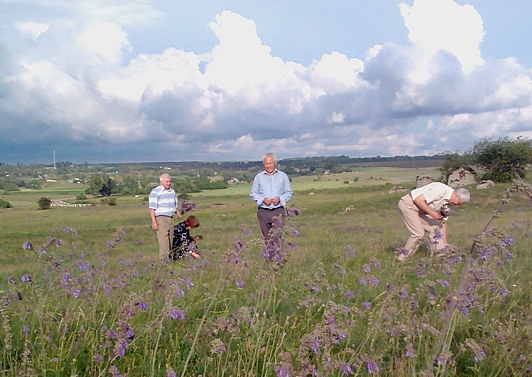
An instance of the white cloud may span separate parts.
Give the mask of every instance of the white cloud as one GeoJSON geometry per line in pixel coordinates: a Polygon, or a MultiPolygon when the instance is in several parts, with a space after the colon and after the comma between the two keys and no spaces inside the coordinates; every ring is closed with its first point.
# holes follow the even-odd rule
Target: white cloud
{"type": "Polygon", "coordinates": [[[81,48],[88,54],[92,56],[101,57],[107,62],[114,64],[118,64],[121,62],[122,54],[122,49],[128,47],[129,43],[127,38],[127,34],[118,24],[107,22],[97,22],[88,26],[79,36],[78,41],[81,45],[81,48]]]}
{"type": "Polygon", "coordinates": [[[43,23],[27,22],[23,22],[15,25],[16,29],[20,31],[21,34],[35,40],[42,34],[48,30],[50,24],[43,23]]]}
{"type": "Polygon", "coordinates": [[[421,49],[425,59],[429,59],[440,49],[448,51],[455,55],[466,71],[470,70],[475,66],[483,63],[479,47],[484,35],[482,19],[476,10],[470,5],[459,5],[452,0],[414,0],[413,5],[409,6],[404,3],[400,3],[400,10],[409,31],[408,36],[413,45],[421,49]]]}
{"type": "Polygon", "coordinates": [[[347,52],[325,51],[320,58],[305,66],[273,55],[272,48],[261,41],[255,22],[232,11],[221,11],[208,26],[219,42],[200,55],[175,45],[153,53],[137,53],[128,36],[136,22],[149,24],[155,20],[167,19],[149,1],[126,2],[81,1],[72,6],[72,19],[31,17],[5,25],[0,40],[6,58],[0,61],[0,114],[5,121],[0,126],[0,150],[38,140],[40,145],[81,143],[72,148],[74,162],[84,145],[102,153],[124,153],[122,160],[160,160],[158,149],[170,151],[163,159],[252,159],[271,149],[281,156],[325,155],[330,154],[375,155],[433,154],[441,151],[434,148],[453,150],[468,148],[478,138],[511,135],[529,135],[532,128],[532,76],[530,70],[511,59],[482,59],[480,48],[484,32],[481,17],[471,6],[461,6],[450,0],[414,0],[412,7],[401,3],[400,10],[409,31],[409,40],[402,44],[382,43],[369,48],[364,58],[351,57],[347,52]],[[22,129],[23,139],[12,135],[15,128],[22,129]]]}

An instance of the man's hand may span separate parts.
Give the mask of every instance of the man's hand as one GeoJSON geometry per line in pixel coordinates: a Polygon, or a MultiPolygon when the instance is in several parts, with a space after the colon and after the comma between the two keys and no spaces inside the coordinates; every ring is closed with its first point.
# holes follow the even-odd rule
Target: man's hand
{"type": "Polygon", "coordinates": [[[156,221],[152,221],[151,228],[156,231],[159,229],[158,225],[156,221]]]}
{"type": "Polygon", "coordinates": [[[273,205],[278,205],[280,202],[280,198],[278,197],[274,197],[271,201],[273,205]]]}
{"type": "Polygon", "coordinates": [[[441,220],[443,217],[441,213],[435,211],[431,208],[429,206],[423,194],[422,194],[415,198],[414,201],[415,205],[422,211],[428,215],[435,220],[441,220]]]}
{"type": "Polygon", "coordinates": [[[264,198],[263,203],[264,205],[268,206],[272,204],[272,199],[270,198],[264,198]]]}

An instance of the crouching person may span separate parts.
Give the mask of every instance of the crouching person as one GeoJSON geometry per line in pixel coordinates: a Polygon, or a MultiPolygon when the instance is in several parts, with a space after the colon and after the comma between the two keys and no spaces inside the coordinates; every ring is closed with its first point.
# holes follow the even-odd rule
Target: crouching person
{"type": "Polygon", "coordinates": [[[196,236],[192,237],[190,234],[190,230],[200,226],[198,219],[194,216],[189,216],[185,221],[181,222],[174,226],[174,233],[172,245],[172,248],[169,254],[169,259],[172,260],[183,259],[186,255],[190,255],[195,258],[200,258],[200,256],[197,252],[197,240],[201,238],[200,236],[196,236]]]}
{"type": "Polygon", "coordinates": [[[458,206],[470,201],[470,194],[468,190],[464,188],[455,189],[442,183],[434,182],[413,190],[408,194],[403,196],[398,203],[398,207],[406,227],[410,231],[410,236],[405,245],[397,257],[400,262],[410,257],[415,253],[421,242],[425,232],[429,233],[431,243],[435,246],[436,251],[442,251],[448,246],[447,239],[447,227],[446,220],[450,213],[449,205],[454,205],[458,206]]]}

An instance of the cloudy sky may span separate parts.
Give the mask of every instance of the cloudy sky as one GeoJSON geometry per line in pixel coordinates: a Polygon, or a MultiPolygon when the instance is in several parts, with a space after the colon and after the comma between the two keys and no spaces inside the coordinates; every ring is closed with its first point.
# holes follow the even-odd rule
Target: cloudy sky
{"type": "Polygon", "coordinates": [[[448,151],[466,151],[482,138],[532,136],[532,0],[331,0],[324,1],[281,0],[0,0],[0,163],[52,163],[54,150],[57,160],[77,163],[126,162],[259,160],[264,152],[274,151],[279,158],[313,156],[346,155],[352,157],[410,155],[432,155],[448,151]]]}

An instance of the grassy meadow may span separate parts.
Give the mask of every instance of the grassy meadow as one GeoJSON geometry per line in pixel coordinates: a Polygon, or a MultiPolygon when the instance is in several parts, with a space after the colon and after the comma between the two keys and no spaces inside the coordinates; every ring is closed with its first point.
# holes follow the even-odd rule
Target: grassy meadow
{"type": "Polygon", "coordinates": [[[409,237],[397,209],[397,201],[407,191],[394,191],[392,187],[414,188],[416,175],[438,175],[430,169],[363,168],[359,172],[296,178],[292,181],[294,193],[281,248],[266,251],[260,236],[255,206],[249,197],[250,184],[236,184],[226,189],[191,195],[201,226],[191,232],[204,236],[199,242],[201,260],[190,258],[167,264],[157,262],[157,240],[150,226],[146,197],[118,197],[116,207],[103,204],[100,198],[91,199],[92,207],[54,207],[48,210],[37,210],[39,197],[72,200],[84,187],[56,183],[42,189],[1,195],[15,208],[0,210],[0,318],[0,376],[362,376],[532,376],[531,346],[532,336],[530,230],[530,191],[527,185],[500,184],[483,191],[471,186],[472,202],[454,209],[449,222],[449,242],[453,245],[445,257],[432,257],[429,243],[404,264],[394,260],[394,253],[409,237]],[[518,191],[506,198],[509,187],[518,191]]]}

